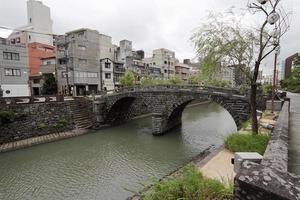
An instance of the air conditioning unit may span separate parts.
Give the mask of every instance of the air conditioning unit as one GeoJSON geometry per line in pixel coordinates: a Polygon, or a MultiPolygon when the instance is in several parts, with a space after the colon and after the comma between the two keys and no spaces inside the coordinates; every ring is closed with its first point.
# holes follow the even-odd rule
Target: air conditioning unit
{"type": "Polygon", "coordinates": [[[232,160],[232,164],[234,164],[234,170],[237,174],[238,172],[242,166],[242,164],[244,161],[248,161],[257,163],[261,163],[261,161],[263,158],[263,156],[255,152],[237,152],[234,154],[234,158],[232,160]]]}

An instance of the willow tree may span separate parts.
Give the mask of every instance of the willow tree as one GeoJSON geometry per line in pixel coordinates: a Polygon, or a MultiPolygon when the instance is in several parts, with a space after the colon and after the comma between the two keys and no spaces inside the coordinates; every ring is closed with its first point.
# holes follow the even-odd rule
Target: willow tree
{"type": "Polygon", "coordinates": [[[286,13],[283,8],[279,7],[280,0],[258,0],[258,3],[248,3],[249,12],[256,15],[261,14],[264,15],[259,17],[262,18],[263,23],[259,25],[256,24],[254,27],[246,26],[238,19],[242,18],[240,13],[238,14],[232,11],[224,14],[210,14],[205,22],[196,31],[191,38],[195,45],[195,48],[200,60],[202,61],[202,71],[210,80],[216,71],[223,67],[230,66],[234,66],[244,73],[246,82],[250,88],[250,101],[251,107],[252,129],[253,133],[258,133],[257,110],[257,104],[256,100],[257,92],[257,80],[259,71],[262,61],[272,53],[279,45],[280,38],[286,33],[289,28],[289,14],[286,13]],[[276,26],[275,30],[271,29],[276,26]]]}

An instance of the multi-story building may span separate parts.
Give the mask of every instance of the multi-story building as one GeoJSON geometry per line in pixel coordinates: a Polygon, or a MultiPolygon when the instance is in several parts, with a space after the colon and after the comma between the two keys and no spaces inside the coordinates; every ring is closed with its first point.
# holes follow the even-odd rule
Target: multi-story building
{"type": "Polygon", "coordinates": [[[175,74],[180,77],[183,82],[188,82],[188,80],[190,76],[190,68],[192,68],[188,65],[183,63],[177,63],[175,66],[175,74]]]}
{"type": "Polygon", "coordinates": [[[298,53],[296,53],[292,55],[285,59],[285,73],[284,78],[288,78],[292,71],[294,63],[294,59],[298,56],[298,53]]]}
{"type": "Polygon", "coordinates": [[[120,83],[120,79],[123,75],[124,76],[126,69],[124,66],[124,63],[122,62],[114,62],[114,72],[113,70],[114,78],[114,84],[116,88],[118,88],[122,86],[121,81],[120,83]]]}
{"type": "Polygon", "coordinates": [[[28,81],[28,75],[29,71],[27,58],[28,56],[27,50],[25,46],[17,45],[10,45],[8,41],[1,39],[0,48],[0,85],[3,92],[3,97],[29,96],[30,96],[30,91],[28,81]]]}
{"type": "Polygon", "coordinates": [[[55,52],[55,47],[53,46],[48,45],[35,42],[33,43],[29,43],[28,46],[28,56],[30,71],[30,76],[34,76],[39,75],[40,69],[41,65],[42,67],[43,61],[41,61],[45,58],[54,57],[56,53],[55,52]]]}
{"type": "Polygon", "coordinates": [[[52,28],[53,22],[51,18],[50,9],[50,8],[44,5],[41,1],[33,0],[28,0],[27,3],[27,25],[15,29],[19,31],[14,32],[9,36],[9,40],[11,44],[23,44],[34,43],[34,42],[52,46],[53,44],[52,28]]]}
{"type": "Polygon", "coordinates": [[[167,79],[175,75],[175,66],[178,61],[175,57],[175,52],[171,51],[167,49],[162,48],[160,49],[153,50],[153,54],[152,57],[143,59],[145,60],[143,61],[150,66],[149,67],[153,66],[157,66],[160,67],[163,75],[164,80],[165,79],[167,79]]]}
{"type": "Polygon", "coordinates": [[[54,56],[50,56],[52,57],[45,58],[41,58],[41,61],[42,63],[39,69],[39,73],[35,75],[31,75],[29,78],[29,83],[32,96],[33,95],[41,95],[44,82],[44,78],[47,76],[53,76],[56,80],[56,57],[54,56]]]}
{"type": "Polygon", "coordinates": [[[72,93],[73,96],[82,95],[99,91],[101,89],[100,70],[100,66],[99,62],[100,58],[100,34],[95,30],[87,29],[83,28],[81,29],[75,30],[67,33],[63,36],[57,37],[56,41],[57,49],[57,57],[58,61],[57,66],[57,70],[58,92],[65,94],[72,93]]]}
{"type": "Polygon", "coordinates": [[[106,91],[113,90],[115,89],[114,78],[114,64],[113,60],[109,59],[110,58],[100,59],[100,73],[101,87],[101,91],[106,91]]]}

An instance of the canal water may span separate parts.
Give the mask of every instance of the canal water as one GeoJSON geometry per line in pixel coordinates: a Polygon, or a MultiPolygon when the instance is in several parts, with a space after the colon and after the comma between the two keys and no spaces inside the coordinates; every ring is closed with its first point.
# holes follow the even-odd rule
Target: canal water
{"type": "Polygon", "coordinates": [[[155,178],[160,178],[174,170],[211,145],[220,146],[223,142],[225,136],[236,131],[236,125],[228,112],[216,104],[210,103],[186,108],[182,117],[183,123],[181,127],[173,130],[164,136],[156,137],[151,135],[151,117],[137,119],[122,125],[102,130],[78,137],[36,146],[29,148],[12,152],[0,154],[0,200],[93,200],[122,200],[133,194],[131,191],[140,191],[145,184],[149,184],[155,178]]]}

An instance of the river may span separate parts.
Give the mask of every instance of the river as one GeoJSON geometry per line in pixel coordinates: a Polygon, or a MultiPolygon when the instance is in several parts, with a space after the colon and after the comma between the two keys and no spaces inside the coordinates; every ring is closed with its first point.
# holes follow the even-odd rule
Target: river
{"type": "Polygon", "coordinates": [[[217,104],[212,103],[186,108],[182,117],[182,126],[175,129],[163,136],[159,137],[151,135],[151,117],[147,117],[133,120],[125,124],[93,132],[82,136],[51,143],[36,146],[12,152],[0,154],[0,199],[7,200],[92,200],[96,199],[105,200],[122,200],[133,194],[129,191],[140,191],[145,184],[149,184],[155,178],[160,178],[174,170],[211,145],[220,146],[223,142],[225,136],[237,130],[236,126],[229,113],[217,104]]]}

